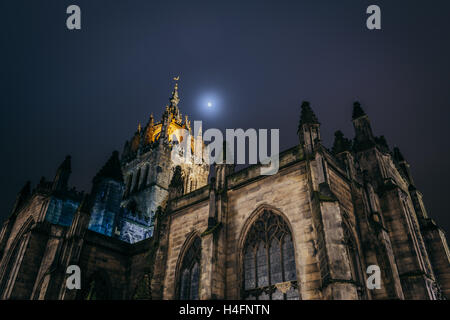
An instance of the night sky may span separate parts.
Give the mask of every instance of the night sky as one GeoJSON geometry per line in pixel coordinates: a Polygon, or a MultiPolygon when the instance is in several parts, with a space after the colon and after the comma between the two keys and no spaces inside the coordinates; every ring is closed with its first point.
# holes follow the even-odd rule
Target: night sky
{"type": "Polygon", "coordinates": [[[1,149],[0,166],[0,220],[9,215],[16,194],[28,179],[35,185],[42,175],[52,180],[57,167],[68,153],[72,155],[72,175],[70,184],[89,192],[92,178],[115,149],[122,151],[124,143],[135,131],[139,122],[145,125],[151,112],[159,120],[173,88],[172,76],[180,75],[180,110],[192,120],[203,120],[204,128],[280,128],[280,149],[284,150],[298,143],[297,129],[301,100],[309,100],[321,123],[321,133],[325,146],[331,147],[334,131],[339,129],[353,139],[351,112],[353,101],[359,100],[370,118],[375,135],[385,135],[390,146],[398,146],[411,165],[416,185],[423,193],[428,212],[445,230],[450,231],[450,220],[447,203],[450,177],[449,127],[450,75],[450,1],[421,1],[337,0],[255,1],[152,1],[51,0],[41,1],[2,0],[0,6],[1,61],[0,128],[1,149]],[[366,28],[366,8],[372,4],[380,5],[382,14],[382,31],[371,31],[366,28]],[[66,27],[66,8],[71,4],[79,4],[82,14],[81,31],[69,31],[66,27]],[[212,108],[205,107],[208,100],[214,104],[212,108]]]}

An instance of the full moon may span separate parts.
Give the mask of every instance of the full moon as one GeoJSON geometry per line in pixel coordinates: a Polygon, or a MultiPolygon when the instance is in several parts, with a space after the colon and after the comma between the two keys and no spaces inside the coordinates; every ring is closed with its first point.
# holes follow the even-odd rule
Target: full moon
{"type": "Polygon", "coordinates": [[[208,107],[212,107],[212,102],[208,102],[207,105],[208,107]]]}

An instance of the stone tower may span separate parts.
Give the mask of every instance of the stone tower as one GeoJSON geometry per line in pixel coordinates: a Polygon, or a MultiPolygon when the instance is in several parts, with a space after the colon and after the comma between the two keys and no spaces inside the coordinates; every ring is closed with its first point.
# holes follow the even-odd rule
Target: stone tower
{"type": "Polygon", "coordinates": [[[93,179],[93,188],[92,192],[93,202],[91,214],[91,219],[89,223],[89,229],[109,236],[114,235],[117,220],[119,216],[121,199],[123,194],[123,178],[120,165],[119,155],[118,151],[114,151],[109,159],[106,163],[93,179]]]}
{"type": "MultiPolygon", "coordinates": [[[[146,126],[142,128],[140,124],[130,141],[126,141],[121,160],[125,183],[125,188],[122,203],[122,207],[119,230],[121,239],[132,243],[150,237],[153,233],[153,217],[159,205],[164,207],[169,196],[169,186],[174,172],[177,165],[171,159],[173,148],[187,138],[191,139],[192,152],[195,144],[191,131],[191,125],[187,116],[183,119],[178,106],[180,99],[178,93],[178,83],[176,82],[170,98],[170,103],[165,109],[159,122],[155,122],[153,115],[151,115],[146,126]]],[[[192,157],[192,162],[181,164],[181,178],[183,186],[183,193],[188,193],[207,184],[210,167],[206,164],[195,164],[192,157]]]]}

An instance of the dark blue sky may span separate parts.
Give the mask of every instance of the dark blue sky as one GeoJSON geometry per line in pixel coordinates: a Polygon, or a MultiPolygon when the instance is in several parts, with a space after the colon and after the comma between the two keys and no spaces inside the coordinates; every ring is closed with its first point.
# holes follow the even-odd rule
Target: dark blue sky
{"type": "Polygon", "coordinates": [[[331,145],[334,131],[339,129],[352,138],[351,103],[358,98],[370,117],[375,135],[385,135],[391,147],[397,144],[411,164],[417,187],[423,191],[428,211],[446,230],[450,230],[447,204],[450,155],[449,151],[450,51],[449,1],[360,1],[356,0],[236,1],[105,1],[57,0],[39,1],[3,0],[0,5],[1,58],[0,133],[1,141],[0,218],[8,215],[16,194],[27,179],[36,184],[41,176],[53,178],[55,170],[66,154],[72,154],[73,168],[71,184],[88,191],[93,177],[114,149],[121,151],[124,143],[134,132],[140,120],[144,125],[152,111],[158,120],[172,90],[172,76],[180,74],[181,111],[193,120],[203,120],[204,127],[233,128],[280,128],[282,150],[298,143],[296,132],[301,100],[309,100],[322,125],[322,138],[327,146],[331,145]],[[80,5],[82,13],[82,31],[68,31],[65,25],[66,7],[71,4],[80,5]],[[380,5],[382,12],[382,31],[369,31],[366,27],[366,7],[371,4],[380,5]],[[205,108],[205,99],[212,99],[214,112],[205,108]]]}

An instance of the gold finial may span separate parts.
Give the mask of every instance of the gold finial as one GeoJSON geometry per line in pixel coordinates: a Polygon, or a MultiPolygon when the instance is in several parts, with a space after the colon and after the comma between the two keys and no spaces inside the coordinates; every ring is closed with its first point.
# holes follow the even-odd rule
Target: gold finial
{"type": "Polygon", "coordinates": [[[174,76],[173,80],[178,81],[180,77],[179,75],[175,77],[174,76]]]}

